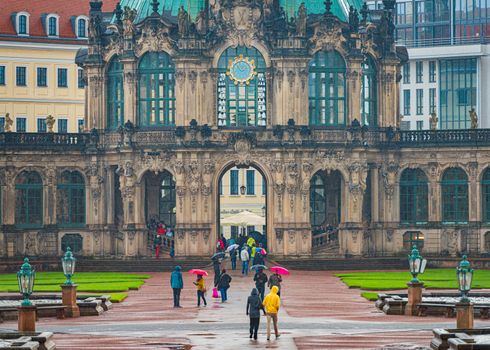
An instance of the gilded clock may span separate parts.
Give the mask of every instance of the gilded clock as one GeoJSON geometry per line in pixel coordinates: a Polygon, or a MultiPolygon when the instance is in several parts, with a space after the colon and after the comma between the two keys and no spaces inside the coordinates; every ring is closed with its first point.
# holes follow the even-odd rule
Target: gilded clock
{"type": "Polygon", "coordinates": [[[240,54],[240,55],[229,61],[228,71],[226,73],[229,77],[236,85],[240,84],[244,84],[249,85],[251,80],[257,75],[255,63],[253,59],[250,59],[240,54]]]}

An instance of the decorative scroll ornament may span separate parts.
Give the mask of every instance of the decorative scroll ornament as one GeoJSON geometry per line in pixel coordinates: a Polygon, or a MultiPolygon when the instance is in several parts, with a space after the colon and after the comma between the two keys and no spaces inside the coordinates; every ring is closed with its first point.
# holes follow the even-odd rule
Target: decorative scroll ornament
{"type": "Polygon", "coordinates": [[[229,62],[228,70],[226,74],[234,83],[236,85],[240,84],[244,84],[249,85],[251,80],[257,75],[256,68],[254,60],[244,56],[241,54],[229,62]]]}

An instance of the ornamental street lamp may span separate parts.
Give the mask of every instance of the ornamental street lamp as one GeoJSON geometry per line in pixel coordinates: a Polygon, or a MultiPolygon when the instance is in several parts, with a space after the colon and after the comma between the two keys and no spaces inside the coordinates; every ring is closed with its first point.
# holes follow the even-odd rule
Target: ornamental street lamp
{"type": "Polygon", "coordinates": [[[460,302],[468,303],[469,301],[467,295],[471,289],[472,280],[473,276],[473,269],[470,268],[470,263],[467,259],[467,255],[464,255],[457,269],[458,284],[458,288],[461,294],[461,298],[460,302]]]}
{"type": "Polygon", "coordinates": [[[64,284],[67,285],[73,285],[71,278],[74,275],[75,269],[76,260],[73,255],[70,247],[67,247],[65,254],[61,260],[63,269],[63,272],[67,279],[66,280],[64,284]]]}
{"type": "Polygon", "coordinates": [[[409,282],[414,283],[419,283],[421,282],[417,279],[417,275],[425,273],[424,272],[426,267],[427,261],[426,259],[425,259],[420,255],[416,245],[414,243],[411,253],[408,257],[410,272],[411,273],[413,277],[411,281],[409,282]]]}
{"type": "Polygon", "coordinates": [[[24,298],[20,306],[32,306],[32,304],[28,297],[32,294],[35,278],[35,271],[31,267],[29,263],[29,259],[26,257],[23,264],[17,274],[18,285],[20,294],[22,294],[23,298],[24,298]]]}
{"type": "Polygon", "coordinates": [[[241,195],[245,195],[246,191],[246,188],[243,184],[240,188],[240,191],[241,195]]]}

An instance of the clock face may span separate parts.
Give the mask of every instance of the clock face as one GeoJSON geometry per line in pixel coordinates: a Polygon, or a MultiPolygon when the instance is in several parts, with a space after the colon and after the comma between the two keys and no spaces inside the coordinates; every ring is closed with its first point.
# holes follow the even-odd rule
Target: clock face
{"type": "Polygon", "coordinates": [[[230,61],[227,74],[230,78],[236,85],[240,84],[244,84],[248,85],[255,76],[256,75],[254,61],[241,55],[230,61]]]}

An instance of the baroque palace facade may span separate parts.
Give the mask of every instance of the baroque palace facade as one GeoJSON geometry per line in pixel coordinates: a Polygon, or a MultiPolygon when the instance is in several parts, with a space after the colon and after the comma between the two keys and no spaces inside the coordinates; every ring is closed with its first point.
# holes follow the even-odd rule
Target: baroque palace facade
{"type": "Polygon", "coordinates": [[[175,252],[177,256],[203,256],[213,253],[219,231],[219,183],[223,174],[233,167],[255,169],[265,178],[267,251],[276,256],[353,256],[396,255],[415,242],[427,253],[455,255],[462,252],[477,254],[486,253],[490,218],[490,134],[489,130],[400,131],[398,126],[400,68],[408,59],[405,48],[394,46],[394,0],[384,0],[383,9],[370,11],[356,2],[281,1],[277,0],[193,1],[188,7],[174,8],[169,1],[124,1],[115,9],[111,22],[103,20],[100,1],[90,1],[88,51],[80,51],[76,60],[84,69],[87,86],[86,126],[90,133],[73,134],[4,132],[0,134],[1,231],[0,257],[13,257],[21,255],[58,256],[69,243],[81,255],[138,257],[151,255],[146,223],[154,217],[175,228],[175,252]],[[336,238],[320,230],[327,225],[336,227],[336,238]]]}

